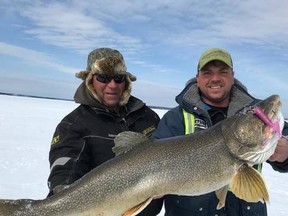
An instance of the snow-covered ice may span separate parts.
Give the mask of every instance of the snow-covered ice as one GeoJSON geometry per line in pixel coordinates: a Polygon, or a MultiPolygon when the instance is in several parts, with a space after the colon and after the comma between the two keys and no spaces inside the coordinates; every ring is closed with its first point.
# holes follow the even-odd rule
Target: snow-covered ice
{"type": "MultiPolygon", "coordinates": [[[[48,154],[50,147],[50,143],[56,126],[64,116],[78,106],[78,105],[71,101],[56,100],[24,97],[0,95],[0,133],[1,137],[0,142],[0,199],[18,199],[22,198],[39,199],[45,198],[48,192],[47,179],[49,172],[48,154]]],[[[288,174],[279,173],[272,170],[270,166],[265,162],[263,172],[270,194],[270,202],[268,205],[268,212],[270,216],[286,216],[288,209],[288,174]]],[[[156,110],[161,117],[165,112],[165,110],[156,110]]],[[[162,211],[160,215],[164,215],[162,211]]]]}

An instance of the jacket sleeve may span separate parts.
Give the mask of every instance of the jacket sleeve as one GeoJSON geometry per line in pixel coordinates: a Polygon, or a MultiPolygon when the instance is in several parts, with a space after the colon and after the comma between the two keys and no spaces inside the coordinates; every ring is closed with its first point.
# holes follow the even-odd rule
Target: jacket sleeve
{"type": "Polygon", "coordinates": [[[164,138],[172,137],[185,134],[184,124],[184,120],[181,108],[177,107],[175,107],[164,114],[158,125],[156,130],[153,132],[152,137],[157,139],[164,138]]]}
{"type": "Polygon", "coordinates": [[[53,137],[49,154],[50,170],[50,174],[48,180],[48,186],[50,191],[48,196],[60,191],[64,186],[72,183],[89,171],[89,167],[84,165],[86,164],[81,162],[81,168],[77,169],[75,165],[80,166],[78,162],[80,154],[83,154],[83,149],[85,148],[85,144],[81,130],[81,126],[73,121],[66,117],[57,126],[53,137]]]}
{"type": "MultiPolygon", "coordinates": [[[[282,173],[287,173],[288,171],[288,159],[287,157],[286,161],[282,162],[283,163],[277,162],[266,161],[272,166],[272,168],[275,170],[282,173]]],[[[288,136],[288,124],[286,121],[285,123],[284,128],[282,132],[282,133],[284,136],[288,136]]],[[[288,155],[287,156],[288,158],[288,155]]]]}

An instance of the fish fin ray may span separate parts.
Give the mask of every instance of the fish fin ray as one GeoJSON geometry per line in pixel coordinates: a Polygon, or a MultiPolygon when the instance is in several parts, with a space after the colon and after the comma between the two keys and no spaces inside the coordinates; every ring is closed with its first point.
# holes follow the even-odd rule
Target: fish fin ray
{"type": "Polygon", "coordinates": [[[248,202],[259,202],[257,201],[265,202],[269,202],[269,196],[266,185],[262,176],[258,171],[251,167],[246,164],[242,165],[233,177],[230,183],[230,188],[233,193],[239,198],[243,199],[248,202]]]}
{"type": "Polygon", "coordinates": [[[134,216],[140,213],[144,208],[148,206],[148,205],[152,200],[152,198],[149,198],[147,199],[141,203],[124,212],[122,215],[123,216],[134,216]]]}
{"type": "Polygon", "coordinates": [[[125,131],[120,133],[114,138],[115,147],[112,148],[112,151],[117,155],[123,154],[127,152],[133,148],[135,146],[136,146],[141,143],[145,142],[150,139],[146,136],[144,134],[130,131],[125,131]]]}
{"type": "Polygon", "coordinates": [[[217,209],[220,209],[224,207],[226,202],[226,198],[229,187],[228,185],[225,186],[215,191],[215,193],[219,201],[217,207],[217,209]]]}

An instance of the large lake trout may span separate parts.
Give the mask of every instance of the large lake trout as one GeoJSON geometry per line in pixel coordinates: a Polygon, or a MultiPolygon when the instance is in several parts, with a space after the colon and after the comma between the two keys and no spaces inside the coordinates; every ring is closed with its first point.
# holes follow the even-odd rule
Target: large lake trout
{"type": "Polygon", "coordinates": [[[247,107],[237,114],[204,131],[195,134],[157,140],[149,139],[138,133],[128,132],[120,133],[115,139],[115,147],[116,157],[106,162],[60,192],[48,198],[41,200],[0,200],[0,216],[132,216],[137,214],[154,198],[167,194],[188,195],[192,196],[199,195],[215,191],[219,201],[218,208],[224,207],[227,190],[231,190],[235,195],[250,202],[268,201],[269,197],[265,184],[260,173],[250,166],[264,162],[272,155],[281,136],[284,123],[284,119],[280,111],[281,103],[278,95],[273,95],[252,107],[247,107]]]}

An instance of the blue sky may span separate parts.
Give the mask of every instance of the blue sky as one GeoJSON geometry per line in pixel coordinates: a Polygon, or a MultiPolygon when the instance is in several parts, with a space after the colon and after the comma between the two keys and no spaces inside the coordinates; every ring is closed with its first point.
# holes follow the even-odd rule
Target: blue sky
{"type": "Polygon", "coordinates": [[[124,55],[128,70],[137,76],[138,80],[133,83],[133,94],[142,99],[149,105],[172,107],[176,105],[174,98],[184,87],[187,80],[195,76],[199,57],[206,48],[216,47],[227,49],[233,57],[235,76],[248,88],[250,93],[256,97],[263,99],[273,94],[279,94],[282,99],[284,116],[288,117],[288,45],[287,41],[288,35],[288,0],[246,0],[240,1],[218,0],[195,1],[191,0],[141,0],[137,1],[127,0],[90,0],[82,1],[74,0],[52,1],[42,0],[1,0],[0,5],[0,92],[28,94],[39,96],[55,97],[72,99],[75,91],[81,81],[73,76],[77,72],[86,68],[87,55],[91,50],[101,47],[109,47],[117,49],[124,55]]]}

